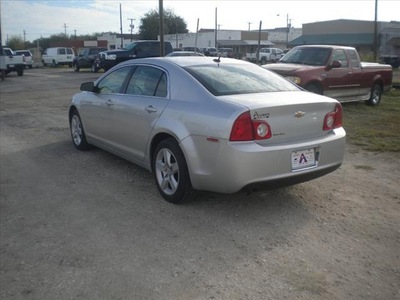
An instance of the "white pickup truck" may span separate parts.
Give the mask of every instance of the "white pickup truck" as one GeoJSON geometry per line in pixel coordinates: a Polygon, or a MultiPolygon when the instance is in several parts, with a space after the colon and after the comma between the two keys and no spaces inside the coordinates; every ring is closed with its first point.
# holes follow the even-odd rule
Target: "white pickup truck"
{"type": "Polygon", "coordinates": [[[19,76],[23,76],[24,71],[25,67],[24,60],[25,59],[23,55],[15,55],[15,54],[10,48],[2,47],[3,53],[0,53],[4,62],[2,68],[4,68],[6,74],[10,73],[11,72],[17,72],[18,77],[19,76]]]}
{"type": "Polygon", "coordinates": [[[258,60],[257,57],[257,53],[246,53],[246,56],[247,60],[257,63],[266,64],[266,63],[275,62],[279,60],[283,55],[283,51],[281,49],[277,48],[261,48],[259,52],[258,60]]]}

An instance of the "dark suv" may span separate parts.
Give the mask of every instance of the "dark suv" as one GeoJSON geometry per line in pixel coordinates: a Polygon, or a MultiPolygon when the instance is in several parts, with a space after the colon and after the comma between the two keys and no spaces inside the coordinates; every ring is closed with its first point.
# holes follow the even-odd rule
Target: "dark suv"
{"type": "Polygon", "coordinates": [[[72,64],[75,71],[77,72],[82,68],[91,68],[92,72],[97,72],[98,70],[95,65],[94,62],[99,53],[103,51],[107,51],[109,49],[105,48],[97,47],[94,47],[90,48],[82,48],[79,52],[78,56],[74,57],[73,62],[72,64]]]}
{"type": "MultiPolygon", "coordinates": [[[[131,59],[150,57],[156,57],[160,56],[160,41],[152,40],[147,41],[141,40],[132,43],[122,49],[109,51],[101,52],[98,59],[96,59],[96,68],[98,69],[102,68],[106,71],[121,62],[131,59]]],[[[165,55],[166,55],[174,51],[170,42],[164,42],[165,55]]]]}

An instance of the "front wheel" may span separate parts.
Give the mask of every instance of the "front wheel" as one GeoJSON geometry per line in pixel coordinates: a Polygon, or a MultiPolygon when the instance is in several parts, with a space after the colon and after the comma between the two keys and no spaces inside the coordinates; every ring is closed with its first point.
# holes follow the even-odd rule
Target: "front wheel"
{"type": "Polygon", "coordinates": [[[18,68],[17,71],[17,75],[19,76],[23,76],[24,72],[24,68],[18,68]]]}
{"type": "Polygon", "coordinates": [[[175,140],[171,138],[169,138],[160,142],[157,146],[152,159],[152,168],[157,188],[163,198],[169,202],[176,204],[181,203],[188,199],[192,193],[192,188],[185,158],[179,146],[175,140]]]}
{"type": "Polygon", "coordinates": [[[97,73],[99,70],[99,68],[97,67],[95,62],[93,62],[91,66],[91,70],[93,73],[97,73]]]}
{"type": "Polygon", "coordinates": [[[75,147],[80,150],[88,150],[92,147],[87,142],[85,132],[82,124],[81,119],[77,110],[74,110],[71,115],[70,120],[70,125],[71,137],[75,147]]]}
{"type": "Polygon", "coordinates": [[[366,101],[367,106],[368,105],[375,106],[379,105],[379,104],[381,100],[382,95],[382,91],[381,87],[377,84],[376,84],[372,87],[371,92],[371,94],[370,99],[366,101]]]}
{"type": "Polygon", "coordinates": [[[305,89],[311,92],[316,94],[323,95],[323,91],[322,87],[316,84],[310,84],[305,86],[305,89]]]}

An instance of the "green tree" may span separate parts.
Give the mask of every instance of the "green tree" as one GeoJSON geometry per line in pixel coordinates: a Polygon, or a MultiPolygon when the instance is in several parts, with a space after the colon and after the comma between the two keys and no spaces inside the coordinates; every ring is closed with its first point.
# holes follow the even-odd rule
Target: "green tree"
{"type": "Polygon", "coordinates": [[[10,37],[7,42],[6,45],[13,50],[16,50],[25,49],[25,45],[24,41],[21,37],[14,35],[10,37]]]}
{"type": "MultiPolygon", "coordinates": [[[[139,38],[143,40],[157,40],[159,33],[159,12],[156,10],[152,10],[145,14],[143,18],[141,18],[141,23],[139,27],[139,38]]],[[[171,9],[165,9],[164,12],[164,35],[170,34],[181,33],[188,33],[187,24],[185,20],[181,17],[177,16],[171,9]]]]}

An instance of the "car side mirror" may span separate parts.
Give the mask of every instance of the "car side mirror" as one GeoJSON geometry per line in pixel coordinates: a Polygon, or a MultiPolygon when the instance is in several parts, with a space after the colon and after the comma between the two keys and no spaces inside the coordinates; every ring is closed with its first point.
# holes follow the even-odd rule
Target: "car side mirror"
{"type": "Polygon", "coordinates": [[[342,65],[341,61],[337,60],[333,60],[328,66],[328,68],[329,70],[335,68],[341,68],[342,66],[342,65]]]}
{"type": "Polygon", "coordinates": [[[94,87],[94,82],[85,82],[81,84],[80,89],[81,91],[96,92],[95,85],[94,87]]]}

